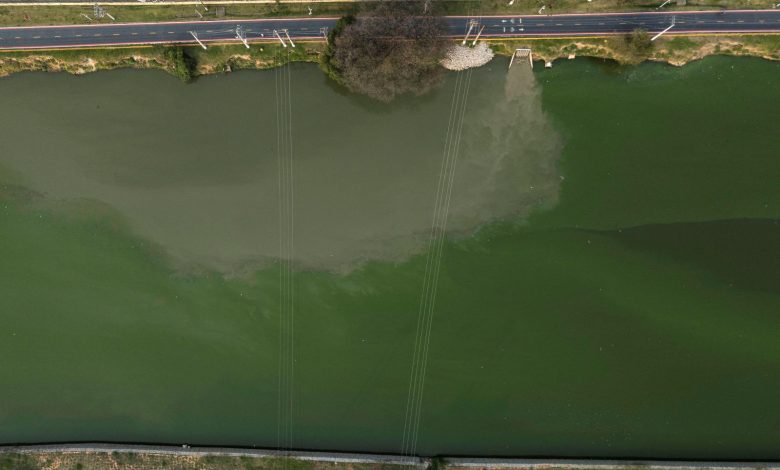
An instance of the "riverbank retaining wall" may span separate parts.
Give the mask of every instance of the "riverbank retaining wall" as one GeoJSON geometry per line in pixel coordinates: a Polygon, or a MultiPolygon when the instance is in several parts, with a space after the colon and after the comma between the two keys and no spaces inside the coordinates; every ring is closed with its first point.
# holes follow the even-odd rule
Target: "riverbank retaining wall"
{"type": "MultiPolygon", "coordinates": [[[[431,459],[414,456],[336,452],[293,451],[247,448],[176,446],[93,443],[73,444],[19,445],[0,446],[0,453],[109,453],[113,452],[126,453],[189,456],[201,456],[212,455],[232,457],[279,458],[285,457],[299,460],[349,464],[377,464],[407,466],[425,468],[430,464],[431,459]]],[[[621,470],[641,468],[643,470],[738,470],[742,469],[771,470],[780,470],[780,462],[728,461],[680,461],[619,459],[615,460],[488,458],[449,457],[441,456],[449,469],[458,468],[471,469],[475,468],[494,469],[504,468],[538,470],[564,469],[569,470],[621,470]]]]}

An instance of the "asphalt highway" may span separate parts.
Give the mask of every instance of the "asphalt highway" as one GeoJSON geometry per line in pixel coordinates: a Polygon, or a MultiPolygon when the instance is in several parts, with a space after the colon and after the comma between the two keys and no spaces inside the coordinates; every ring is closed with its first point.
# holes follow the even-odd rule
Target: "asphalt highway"
{"type": "MultiPolygon", "coordinates": [[[[323,28],[333,28],[337,18],[276,18],[271,19],[145,23],[110,23],[58,26],[0,27],[0,50],[21,49],[46,49],[178,43],[194,43],[193,32],[203,43],[239,41],[237,31],[250,42],[267,41],[279,41],[275,31],[288,43],[285,29],[292,40],[322,39],[323,28]]],[[[780,33],[780,10],[638,13],[464,17],[446,17],[450,37],[463,37],[473,20],[479,24],[472,29],[471,38],[483,25],[482,38],[578,37],[611,35],[629,32],[637,28],[643,28],[654,34],[674,25],[666,34],[723,34],[746,33],[780,33]]]]}

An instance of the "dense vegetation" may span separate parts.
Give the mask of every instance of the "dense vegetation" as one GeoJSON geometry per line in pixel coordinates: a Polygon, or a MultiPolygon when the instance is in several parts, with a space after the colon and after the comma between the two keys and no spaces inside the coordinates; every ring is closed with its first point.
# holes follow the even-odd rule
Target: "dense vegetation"
{"type": "Polygon", "coordinates": [[[640,63],[649,58],[652,51],[653,44],[649,34],[645,29],[638,28],[629,33],[613,41],[613,46],[622,62],[630,64],[635,64],[640,63]]]}
{"type": "Polygon", "coordinates": [[[320,62],[328,75],[352,91],[367,95],[378,100],[388,102],[401,95],[408,94],[421,95],[433,88],[441,81],[444,71],[439,63],[447,51],[446,28],[442,19],[430,13],[430,8],[426,8],[423,2],[391,0],[381,3],[369,12],[365,10],[356,16],[349,16],[341,19],[330,35],[328,47],[320,62]]]}
{"type": "Polygon", "coordinates": [[[164,57],[171,67],[172,73],[185,83],[194,80],[196,64],[194,59],[185,52],[184,48],[180,47],[165,48],[164,57]]]}

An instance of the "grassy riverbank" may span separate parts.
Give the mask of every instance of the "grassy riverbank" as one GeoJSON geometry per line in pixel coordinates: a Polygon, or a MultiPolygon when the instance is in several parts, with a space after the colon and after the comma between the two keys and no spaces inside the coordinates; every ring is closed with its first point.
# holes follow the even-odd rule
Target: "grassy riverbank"
{"type": "MultiPolygon", "coordinates": [[[[267,4],[225,5],[224,10],[217,17],[217,8],[212,5],[206,11],[202,6],[197,8],[193,5],[160,5],[152,4],[133,6],[116,5],[105,8],[119,22],[141,22],[215,20],[273,17],[286,17],[309,16],[309,11],[305,3],[272,3],[267,4]]],[[[107,18],[90,22],[82,14],[92,15],[92,7],[80,6],[32,6],[21,4],[17,6],[0,6],[0,26],[20,26],[107,23],[111,23],[111,19],[107,18]]],[[[339,16],[352,11],[358,6],[353,3],[341,2],[313,4],[313,11],[319,16],[339,16]]]]}
{"type": "MultiPolygon", "coordinates": [[[[0,453],[0,470],[84,470],[109,468],[120,470],[156,470],[162,468],[174,470],[413,470],[420,467],[392,464],[364,463],[342,463],[263,457],[234,457],[213,455],[195,456],[150,454],[146,453],[102,452],[47,452],[45,453],[0,453]]],[[[445,460],[437,458],[428,462],[427,470],[466,470],[474,468],[447,464],[445,460]]],[[[612,467],[608,470],[626,470],[659,469],[664,467],[658,466],[650,467],[638,464],[612,467]]],[[[544,468],[550,470],[571,470],[571,466],[562,466],[549,465],[544,468]]],[[[743,466],[742,470],[758,469],[763,468],[743,466]]],[[[706,470],[713,467],[698,465],[701,470],[706,470]]],[[[517,467],[508,467],[492,466],[493,469],[512,468],[517,467]]]]}
{"type": "MultiPolygon", "coordinates": [[[[216,6],[212,5],[206,9],[192,5],[165,5],[157,4],[135,5],[107,5],[108,12],[120,22],[185,21],[201,20],[309,16],[309,6],[315,16],[342,16],[361,8],[371,8],[373,4],[359,4],[355,2],[335,2],[323,3],[314,1],[310,3],[296,2],[291,3],[281,2],[261,4],[226,5],[218,18],[216,6]]],[[[654,11],[659,4],[659,0],[601,0],[593,2],[586,2],[579,0],[517,0],[510,6],[506,0],[447,0],[439,2],[436,6],[443,15],[500,15],[513,14],[524,15],[537,14],[544,5],[546,14],[615,12],[622,11],[654,11]]],[[[92,15],[92,8],[85,6],[34,6],[19,4],[0,7],[0,26],[18,26],[76,24],[86,24],[91,23],[82,14],[92,15]]],[[[666,6],[664,10],[702,10],[728,8],[733,9],[771,9],[774,4],[769,0],[688,0],[686,6],[677,6],[675,1],[666,6]]],[[[94,22],[112,22],[108,17],[94,22]]]]}
{"type": "Polygon", "coordinates": [[[262,457],[234,457],[211,455],[200,456],[166,455],[140,453],[104,452],[50,452],[45,453],[0,453],[0,470],[84,470],[103,469],[156,470],[162,468],[174,470],[196,469],[203,470],[317,470],[333,469],[364,470],[406,470],[414,468],[400,465],[372,464],[345,464],[320,461],[304,461],[293,459],[262,457]]]}
{"type": "Polygon", "coordinates": [[[493,43],[494,50],[500,54],[508,55],[517,48],[531,48],[535,58],[548,61],[575,56],[583,56],[615,60],[620,63],[631,64],[642,62],[647,60],[667,63],[679,66],[710,55],[753,56],[771,60],[780,60],[780,35],[742,35],[738,36],[686,36],[662,38],[653,43],[653,47],[642,54],[636,54],[624,47],[623,37],[584,39],[527,40],[503,41],[493,43]]]}
{"type": "MultiPolygon", "coordinates": [[[[196,47],[168,47],[164,46],[46,51],[24,51],[0,53],[0,76],[26,71],[68,72],[77,75],[96,71],[120,68],[161,69],[180,77],[206,75],[233,71],[239,69],[261,69],[270,68],[278,64],[277,56],[283,49],[277,45],[252,46],[249,50],[240,45],[212,46],[206,51],[196,47]],[[171,51],[182,49],[187,62],[178,61],[171,51]],[[186,66],[189,70],[181,71],[186,66]]],[[[285,57],[294,62],[316,62],[324,44],[317,43],[305,44],[299,42],[300,46],[291,51],[285,49],[285,57]]]]}
{"type": "MultiPolygon", "coordinates": [[[[161,69],[181,78],[228,72],[240,69],[264,69],[274,67],[278,62],[277,57],[280,52],[290,53],[289,60],[299,62],[317,62],[324,47],[324,43],[299,43],[299,47],[291,51],[274,44],[254,45],[249,50],[240,45],[214,45],[205,51],[197,47],[182,47],[186,61],[177,60],[170,47],[166,46],[47,51],[17,51],[0,53],[0,76],[25,71],[46,71],[79,74],[119,68],[148,68],[161,69]],[[192,70],[184,71],[182,66],[192,70]]],[[[663,38],[655,42],[653,48],[644,56],[638,57],[628,52],[621,44],[622,37],[572,40],[518,40],[493,42],[492,46],[498,54],[509,55],[515,48],[528,47],[532,49],[535,58],[548,61],[575,56],[584,56],[614,60],[621,63],[636,63],[646,60],[665,62],[675,65],[680,65],[711,55],[756,56],[772,60],[780,60],[780,35],[744,35],[715,37],[700,36],[663,38]]]]}

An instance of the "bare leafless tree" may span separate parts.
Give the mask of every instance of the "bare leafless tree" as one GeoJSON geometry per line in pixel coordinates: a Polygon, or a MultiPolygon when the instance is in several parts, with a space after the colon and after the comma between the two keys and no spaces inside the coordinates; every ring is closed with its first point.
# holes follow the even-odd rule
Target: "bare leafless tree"
{"type": "Polygon", "coordinates": [[[386,102],[405,94],[421,95],[440,83],[444,71],[439,63],[447,51],[446,26],[442,18],[430,14],[423,1],[383,0],[372,10],[363,12],[356,16],[342,19],[331,35],[328,49],[323,58],[323,66],[329,75],[351,90],[386,102]]]}

